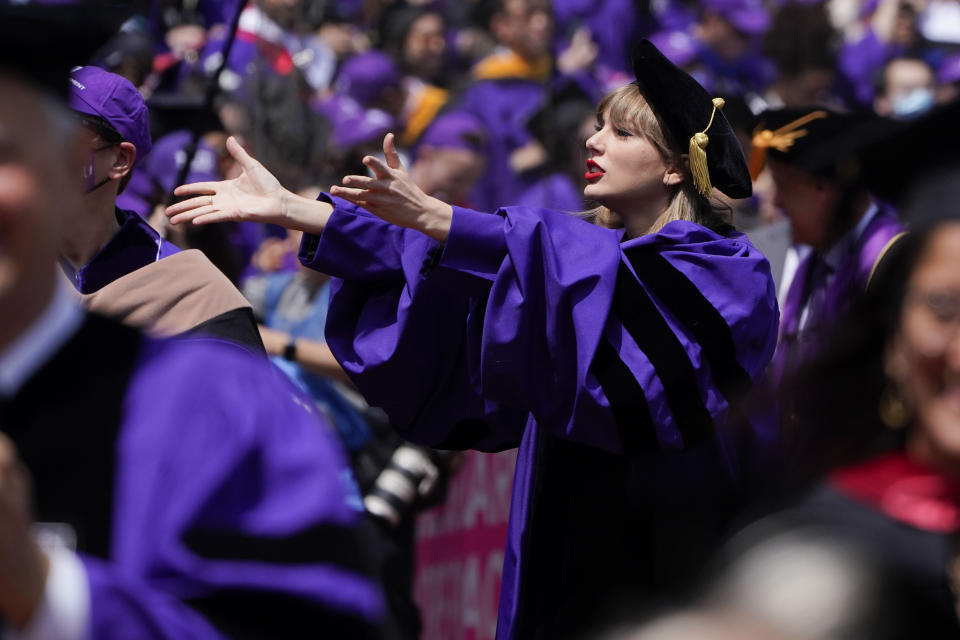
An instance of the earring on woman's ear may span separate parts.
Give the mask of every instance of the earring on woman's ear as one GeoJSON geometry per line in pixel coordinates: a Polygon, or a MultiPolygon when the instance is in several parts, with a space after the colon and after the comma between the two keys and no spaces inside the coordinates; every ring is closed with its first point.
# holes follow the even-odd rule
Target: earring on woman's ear
{"type": "Polygon", "coordinates": [[[888,428],[895,431],[903,429],[910,421],[912,412],[902,394],[895,383],[889,381],[881,394],[878,404],[878,414],[881,421],[888,428]]]}

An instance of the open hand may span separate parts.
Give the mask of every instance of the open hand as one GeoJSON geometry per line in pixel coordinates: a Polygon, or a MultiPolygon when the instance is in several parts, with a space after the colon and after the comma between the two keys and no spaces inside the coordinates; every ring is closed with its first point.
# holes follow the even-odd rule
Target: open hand
{"type": "Polygon", "coordinates": [[[238,163],[242,170],[239,176],[233,179],[216,182],[201,182],[178,186],[173,193],[178,196],[195,196],[166,208],[166,213],[172,225],[192,221],[195,225],[226,221],[247,221],[276,224],[286,226],[286,206],[289,193],[267,169],[245,151],[232,135],[226,143],[229,153],[238,163]]]}
{"type": "Polygon", "coordinates": [[[383,148],[386,163],[372,156],[365,157],[362,162],[374,173],[374,177],[353,175],[346,176],[343,180],[344,186],[333,186],[330,194],[343,198],[364,208],[384,220],[393,224],[414,229],[441,241],[445,240],[449,231],[452,214],[451,206],[426,194],[413,180],[402,165],[394,145],[394,134],[389,133],[384,137],[383,148]]]}

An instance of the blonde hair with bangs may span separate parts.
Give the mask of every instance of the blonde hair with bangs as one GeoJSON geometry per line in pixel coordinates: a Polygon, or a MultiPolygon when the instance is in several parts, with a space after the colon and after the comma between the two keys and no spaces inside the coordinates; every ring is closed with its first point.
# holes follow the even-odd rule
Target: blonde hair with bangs
{"type": "MultiPolygon", "coordinates": [[[[686,168],[684,180],[674,191],[666,209],[653,223],[646,233],[656,233],[670,222],[677,220],[691,221],[710,228],[715,228],[726,224],[723,205],[709,201],[698,192],[690,179],[686,161],[681,152],[671,148],[660,121],[636,85],[631,83],[609,93],[599,102],[596,112],[599,121],[608,110],[608,117],[612,125],[638,135],[643,135],[653,144],[667,165],[686,168]]],[[[623,223],[618,214],[603,205],[584,212],[584,217],[598,225],[613,228],[623,227],[623,223]]]]}

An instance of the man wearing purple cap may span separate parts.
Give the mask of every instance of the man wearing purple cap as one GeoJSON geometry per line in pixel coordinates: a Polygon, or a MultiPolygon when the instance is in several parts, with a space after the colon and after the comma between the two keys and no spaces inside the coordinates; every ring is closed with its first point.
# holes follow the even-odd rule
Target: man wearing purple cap
{"type": "Polygon", "coordinates": [[[136,213],[119,209],[115,202],[131,178],[134,165],[151,151],[148,109],[139,91],[126,79],[93,66],[75,68],[70,77],[69,106],[79,117],[88,154],[83,173],[86,191],[76,214],[65,219],[61,255],[62,268],[81,295],[87,308],[117,318],[126,323],[166,336],[192,332],[224,338],[260,351],[262,347],[249,303],[199,250],[182,251],[164,239],[136,213]]]}

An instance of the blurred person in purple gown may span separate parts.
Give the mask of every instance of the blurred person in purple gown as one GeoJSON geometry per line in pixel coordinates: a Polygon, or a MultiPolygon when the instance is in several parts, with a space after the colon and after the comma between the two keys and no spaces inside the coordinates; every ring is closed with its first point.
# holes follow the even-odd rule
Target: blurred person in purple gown
{"type": "Polygon", "coordinates": [[[364,547],[359,535],[360,503],[335,434],[275,371],[237,346],[214,342],[158,340],[80,308],[57,272],[56,260],[67,216],[80,215],[84,187],[81,176],[90,159],[88,132],[80,130],[65,106],[68,71],[73,61],[86,58],[79,43],[98,34],[103,7],[0,7],[0,149],[0,307],[0,527],[2,531],[0,603],[4,632],[27,638],[202,638],[299,637],[312,626],[338,637],[375,638],[383,607],[381,592],[366,572],[364,547]],[[46,33],[51,39],[39,42],[35,34],[46,33]]]}
{"type": "Polygon", "coordinates": [[[449,205],[422,192],[401,166],[390,135],[383,140],[386,163],[370,156],[363,161],[375,175],[350,177],[314,202],[288,191],[233,140],[229,147],[245,168],[238,180],[178,187],[186,200],[167,209],[173,223],[201,224],[237,219],[279,223],[305,232],[300,251],[302,263],[335,276],[326,332],[329,346],[370,403],[384,408],[403,437],[435,447],[493,451],[519,446],[498,621],[498,638],[567,637],[586,629],[623,598],[648,605],[684,593],[740,501],[743,441],[760,435],[726,422],[742,391],[767,367],[775,345],[778,315],[768,263],[709,200],[714,186],[733,198],[750,196],[750,182],[740,146],[720,109],[723,105],[644,40],[633,54],[637,81],[606,96],[597,109],[596,133],[589,138],[585,195],[603,205],[585,216],[603,222],[613,210],[625,220],[619,231],[542,207],[504,207],[493,215],[449,205]]]}
{"type": "Polygon", "coordinates": [[[470,199],[479,210],[492,211],[499,205],[515,203],[524,187],[520,175],[529,165],[524,151],[530,150],[533,139],[524,125],[541,105],[547,93],[547,84],[553,71],[550,50],[553,25],[550,5],[542,0],[496,0],[488,4],[485,24],[498,43],[495,51],[477,62],[471,70],[471,83],[454,102],[456,107],[470,112],[480,118],[487,130],[489,138],[487,167],[470,199]]]}
{"type": "Polygon", "coordinates": [[[697,60],[709,88],[713,91],[734,95],[763,91],[773,79],[774,71],[769,62],[762,57],[760,50],[761,38],[770,26],[770,17],[767,7],[756,0],[707,0],[699,5],[699,18],[692,31],[698,45],[697,60]]]}
{"type": "Polygon", "coordinates": [[[384,50],[396,60],[402,73],[404,101],[399,117],[404,124],[404,129],[400,136],[401,145],[412,146],[426,128],[449,100],[449,93],[446,88],[450,55],[447,50],[446,22],[441,12],[426,6],[412,6],[398,3],[381,18],[384,50]]]}

